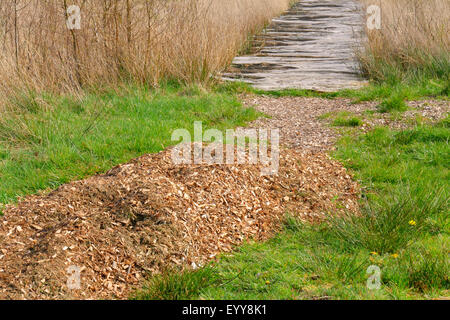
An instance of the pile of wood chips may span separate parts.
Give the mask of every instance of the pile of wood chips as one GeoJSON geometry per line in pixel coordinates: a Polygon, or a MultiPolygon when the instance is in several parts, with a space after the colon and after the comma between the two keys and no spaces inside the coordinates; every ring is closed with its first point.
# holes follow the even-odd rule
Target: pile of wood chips
{"type": "Polygon", "coordinates": [[[238,164],[234,165],[174,165],[171,158],[171,148],[158,154],[145,155],[126,164],[115,167],[105,174],[64,185],[47,195],[27,197],[18,204],[7,208],[0,220],[0,299],[126,299],[133,290],[142,284],[146,277],[174,266],[188,267],[201,265],[213,259],[218,253],[231,251],[233,247],[249,239],[265,240],[279,230],[287,211],[302,218],[314,221],[328,214],[337,214],[343,210],[358,211],[358,186],[339,163],[331,160],[326,154],[281,149],[279,174],[272,176],[260,176],[261,165],[238,164]],[[69,268],[74,266],[81,271],[81,287],[77,290],[70,290],[67,285],[69,268]]]}

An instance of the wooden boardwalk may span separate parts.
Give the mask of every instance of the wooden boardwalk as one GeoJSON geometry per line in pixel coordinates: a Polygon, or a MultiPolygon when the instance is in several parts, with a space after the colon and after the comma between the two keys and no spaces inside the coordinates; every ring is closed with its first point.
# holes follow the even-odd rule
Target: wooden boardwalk
{"type": "Polygon", "coordinates": [[[311,89],[322,91],[335,91],[340,89],[361,87],[366,82],[359,76],[358,63],[355,53],[363,34],[364,17],[362,7],[354,0],[303,0],[294,5],[288,12],[273,20],[264,33],[256,36],[252,53],[244,56],[236,57],[230,70],[222,76],[227,80],[238,80],[250,83],[259,89],[270,90],[293,88],[311,89]]]}

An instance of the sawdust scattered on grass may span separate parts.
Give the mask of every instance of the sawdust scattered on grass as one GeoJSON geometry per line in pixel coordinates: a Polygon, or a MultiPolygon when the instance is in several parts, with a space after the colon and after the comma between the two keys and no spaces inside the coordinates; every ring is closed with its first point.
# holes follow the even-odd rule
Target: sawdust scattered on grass
{"type": "Polygon", "coordinates": [[[421,118],[432,123],[439,121],[447,117],[450,109],[448,100],[434,100],[406,101],[410,109],[394,117],[389,113],[382,114],[377,112],[376,106],[381,102],[374,101],[355,103],[350,99],[341,98],[327,99],[312,97],[284,97],[276,98],[269,96],[249,95],[243,97],[245,105],[250,106],[270,116],[270,118],[260,118],[250,124],[250,127],[262,127],[279,128],[281,132],[281,143],[290,147],[304,149],[324,151],[333,149],[341,134],[339,130],[330,126],[329,119],[323,121],[321,117],[327,114],[336,114],[340,112],[347,112],[364,120],[360,130],[366,132],[378,126],[384,126],[394,129],[406,129],[414,126],[415,122],[410,120],[421,118]],[[374,113],[370,116],[366,115],[368,111],[374,113]]]}

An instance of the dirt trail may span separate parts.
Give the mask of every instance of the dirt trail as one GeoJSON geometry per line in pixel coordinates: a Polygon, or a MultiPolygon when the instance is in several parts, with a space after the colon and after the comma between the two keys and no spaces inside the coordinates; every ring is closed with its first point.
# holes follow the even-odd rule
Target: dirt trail
{"type": "Polygon", "coordinates": [[[248,96],[243,99],[246,106],[250,106],[270,116],[270,118],[260,118],[249,125],[252,127],[279,128],[281,132],[281,143],[291,148],[303,150],[318,151],[327,151],[334,148],[335,142],[342,135],[338,129],[330,125],[330,121],[340,112],[346,112],[363,120],[363,125],[358,129],[365,132],[377,126],[385,126],[395,129],[403,129],[415,125],[415,120],[419,118],[426,122],[435,122],[445,118],[450,110],[448,101],[425,100],[406,102],[411,109],[394,117],[389,113],[382,114],[377,112],[376,106],[380,103],[375,101],[371,102],[355,103],[350,99],[333,99],[294,97],[275,98],[268,96],[248,96]],[[329,119],[321,119],[325,114],[330,114],[329,119]]]}

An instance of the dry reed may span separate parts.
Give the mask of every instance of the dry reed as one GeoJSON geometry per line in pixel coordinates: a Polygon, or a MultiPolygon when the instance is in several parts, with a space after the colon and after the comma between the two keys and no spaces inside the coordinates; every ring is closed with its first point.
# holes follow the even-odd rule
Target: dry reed
{"type": "Polygon", "coordinates": [[[175,79],[187,82],[208,82],[231,61],[246,41],[249,34],[258,30],[272,17],[287,9],[291,0],[78,0],[69,2],[65,0],[0,0],[0,96],[10,95],[16,91],[37,91],[46,90],[60,92],[73,91],[86,86],[120,83],[127,79],[156,86],[163,79],[175,79]],[[67,13],[68,5],[77,4],[81,10],[81,30],[68,30],[66,23],[72,12],[67,13]]]}
{"type": "Polygon", "coordinates": [[[419,69],[425,66],[429,66],[437,59],[443,61],[447,68],[450,49],[450,1],[446,0],[361,0],[366,5],[378,5],[381,9],[381,30],[367,30],[368,40],[366,54],[362,56],[363,68],[374,78],[383,79],[382,70],[380,62],[392,67],[405,69],[412,68],[419,69]]]}

